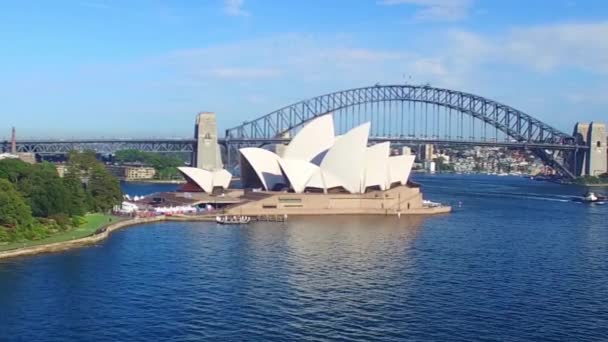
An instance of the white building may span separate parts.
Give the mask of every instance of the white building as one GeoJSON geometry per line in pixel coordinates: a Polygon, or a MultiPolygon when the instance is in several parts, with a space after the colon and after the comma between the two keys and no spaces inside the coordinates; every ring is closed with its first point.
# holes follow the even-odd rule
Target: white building
{"type": "Polygon", "coordinates": [[[18,159],[19,157],[18,155],[7,153],[0,153],[0,160],[7,159],[18,159]]]}
{"type": "Polygon", "coordinates": [[[191,167],[178,167],[178,169],[187,181],[181,190],[191,192],[205,192],[211,194],[218,190],[222,191],[228,189],[232,176],[229,172],[223,169],[211,171],[203,169],[191,167]]]}
{"type": "Polygon", "coordinates": [[[260,148],[241,148],[241,168],[243,187],[248,188],[258,188],[268,191],[283,190],[288,189],[296,193],[309,192],[333,192],[364,193],[370,189],[385,190],[397,185],[406,185],[415,157],[410,155],[390,156],[390,143],[383,143],[368,147],[370,123],[365,123],[352,129],[342,136],[335,136],[333,118],[331,113],[314,119],[302,128],[286,148],[282,157],[270,151],[260,148]]]}

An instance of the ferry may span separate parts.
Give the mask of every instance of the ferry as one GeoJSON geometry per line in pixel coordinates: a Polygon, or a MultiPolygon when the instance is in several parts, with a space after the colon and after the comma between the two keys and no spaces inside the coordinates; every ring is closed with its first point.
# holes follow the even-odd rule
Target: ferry
{"type": "Polygon", "coordinates": [[[247,216],[216,216],[216,223],[221,224],[248,224],[251,220],[251,218],[247,216]]]}
{"type": "Polygon", "coordinates": [[[587,192],[584,196],[580,197],[576,197],[575,196],[574,201],[583,203],[598,204],[604,204],[607,200],[608,202],[608,197],[604,196],[598,195],[592,192],[587,192]]]}

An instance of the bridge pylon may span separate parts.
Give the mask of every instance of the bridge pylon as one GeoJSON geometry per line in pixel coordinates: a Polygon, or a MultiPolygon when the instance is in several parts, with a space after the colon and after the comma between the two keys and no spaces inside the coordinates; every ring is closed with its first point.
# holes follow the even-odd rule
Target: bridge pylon
{"type": "Polygon", "coordinates": [[[607,141],[606,127],[604,123],[597,122],[585,123],[580,122],[575,125],[573,134],[579,143],[588,147],[588,149],[581,151],[575,151],[571,153],[570,160],[571,167],[576,176],[598,176],[608,172],[608,155],[606,147],[607,141]]]}
{"type": "Polygon", "coordinates": [[[223,168],[223,166],[220,147],[218,143],[217,125],[215,113],[209,112],[202,112],[197,115],[195,126],[195,136],[196,142],[194,147],[195,149],[193,156],[192,165],[198,168],[210,170],[218,170],[223,168]]]}

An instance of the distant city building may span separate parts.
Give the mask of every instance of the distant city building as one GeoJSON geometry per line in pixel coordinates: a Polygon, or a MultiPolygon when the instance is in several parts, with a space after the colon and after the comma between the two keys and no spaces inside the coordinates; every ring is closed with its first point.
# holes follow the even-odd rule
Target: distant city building
{"type": "Polygon", "coordinates": [[[67,172],[67,165],[63,164],[56,164],[55,167],[59,176],[59,177],[63,178],[67,172]]]}
{"type": "Polygon", "coordinates": [[[9,159],[19,159],[19,156],[15,155],[17,154],[5,153],[1,153],[0,156],[0,160],[9,159]]]}
{"type": "Polygon", "coordinates": [[[23,152],[18,152],[17,155],[19,159],[27,163],[31,164],[35,164],[36,162],[36,157],[35,153],[23,152]]]}
{"type": "Polygon", "coordinates": [[[450,156],[446,154],[442,153],[440,154],[436,154],[434,159],[437,158],[442,158],[444,164],[449,164],[450,162],[450,156]]]}
{"type": "Polygon", "coordinates": [[[0,160],[5,159],[19,159],[27,163],[31,164],[35,164],[36,162],[35,154],[33,153],[3,153],[1,154],[0,155],[0,160]]]}
{"type": "Polygon", "coordinates": [[[132,181],[139,180],[147,180],[152,179],[156,176],[156,171],[153,167],[139,166],[125,166],[109,165],[105,167],[114,175],[122,180],[132,181]]]}
{"type": "Polygon", "coordinates": [[[426,145],[422,145],[422,147],[420,159],[423,161],[432,161],[434,158],[434,145],[432,144],[424,144],[426,145]]]}
{"type": "Polygon", "coordinates": [[[156,170],[154,168],[150,167],[131,167],[127,166],[125,169],[125,179],[128,180],[142,180],[153,179],[156,174],[156,170]]]}
{"type": "Polygon", "coordinates": [[[435,173],[437,170],[437,163],[431,161],[429,162],[428,163],[428,169],[429,173],[435,173]]]}

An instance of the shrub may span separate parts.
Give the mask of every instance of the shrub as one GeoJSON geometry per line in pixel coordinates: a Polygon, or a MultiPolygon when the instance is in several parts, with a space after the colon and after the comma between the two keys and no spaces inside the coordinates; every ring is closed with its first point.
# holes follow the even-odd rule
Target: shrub
{"type": "Polygon", "coordinates": [[[0,242],[7,242],[11,241],[11,236],[8,230],[9,229],[3,228],[5,227],[0,227],[0,242]]]}
{"type": "Polygon", "coordinates": [[[79,226],[84,224],[87,222],[85,218],[81,216],[76,216],[71,219],[73,228],[74,227],[79,227],[79,226]]]}
{"type": "Polygon", "coordinates": [[[22,235],[25,239],[30,240],[38,240],[43,239],[49,236],[50,235],[48,230],[45,226],[37,224],[34,224],[30,225],[26,228],[22,230],[22,235]]]}
{"type": "Polygon", "coordinates": [[[56,214],[49,217],[52,220],[58,225],[61,230],[67,230],[72,224],[72,220],[65,214],[56,214]]]}

